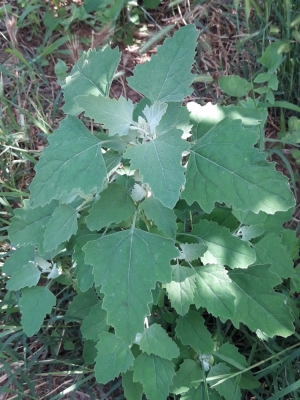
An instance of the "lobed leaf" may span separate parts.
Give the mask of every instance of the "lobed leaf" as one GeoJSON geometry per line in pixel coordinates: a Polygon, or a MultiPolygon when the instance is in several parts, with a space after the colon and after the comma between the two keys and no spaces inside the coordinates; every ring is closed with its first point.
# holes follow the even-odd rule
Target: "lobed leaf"
{"type": "Polygon", "coordinates": [[[189,359],[184,359],[184,360],[176,374],[173,380],[173,383],[170,389],[170,392],[176,394],[181,394],[189,391],[189,389],[198,387],[203,378],[203,372],[200,366],[196,361],[189,359]]]}
{"type": "Polygon", "coordinates": [[[99,336],[101,333],[109,330],[109,326],[108,326],[106,321],[107,315],[106,311],[102,309],[102,305],[100,302],[91,307],[88,314],[83,320],[80,329],[82,335],[84,339],[90,340],[97,341],[99,340],[99,336]]]}
{"type": "Polygon", "coordinates": [[[133,77],[128,78],[128,82],[130,87],[144,95],[153,102],[181,102],[184,98],[192,93],[190,86],[193,80],[193,76],[190,72],[194,60],[196,41],[198,33],[194,25],[190,24],[180,29],[174,33],[173,37],[165,40],[163,45],[158,48],[157,55],[152,56],[151,60],[144,64],[140,64],[136,66],[133,77]]]}
{"type": "Polygon", "coordinates": [[[4,265],[2,267],[2,272],[7,275],[12,275],[16,274],[22,265],[34,260],[35,258],[35,246],[31,245],[26,245],[28,246],[21,247],[13,251],[5,261],[4,265]]]}
{"type": "Polygon", "coordinates": [[[77,115],[83,111],[75,102],[76,97],[83,94],[88,95],[88,94],[106,96],[109,94],[110,86],[117,67],[119,63],[121,55],[117,48],[112,49],[108,46],[103,50],[98,50],[98,51],[91,49],[87,52],[84,52],[73,68],[70,75],[66,78],[66,82],[63,86],[65,103],[63,109],[66,114],[77,115]]]}
{"type": "Polygon", "coordinates": [[[157,324],[153,324],[147,329],[145,329],[143,334],[139,342],[140,349],[144,352],[148,354],[153,354],[165,359],[170,360],[179,356],[179,350],[177,346],[174,341],[170,338],[166,332],[161,326],[157,324]]]}
{"type": "Polygon", "coordinates": [[[128,134],[130,126],[133,122],[133,114],[134,106],[131,100],[126,100],[122,95],[118,100],[100,96],[91,95],[76,97],[76,102],[79,107],[84,110],[86,116],[92,118],[97,123],[103,124],[104,128],[109,129],[109,136],[116,135],[123,136],[128,134]]]}
{"type": "Polygon", "coordinates": [[[234,377],[226,380],[226,381],[219,383],[225,377],[231,373],[230,368],[224,363],[220,363],[213,366],[210,370],[208,374],[208,378],[210,378],[210,385],[215,385],[214,388],[217,392],[227,400],[241,400],[242,396],[239,386],[239,381],[240,377],[234,377]],[[211,379],[215,377],[215,380],[211,379]]]}
{"type": "Polygon", "coordinates": [[[270,272],[277,274],[281,278],[289,278],[293,273],[293,261],[285,247],[282,245],[281,240],[276,234],[268,234],[259,241],[255,243],[254,248],[256,252],[256,262],[252,265],[257,265],[270,264],[270,272]]]}
{"type": "Polygon", "coordinates": [[[260,210],[273,215],[277,211],[284,211],[294,206],[295,201],[291,191],[287,190],[287,179],[279,172],[275,171],[274,164],[266,162],[266,154],[260,153],[258,149],[253,147],[256,141],[256,134],[249,130],[243,129],[241,121],[225,118],[216,125],[191,148],[186,177],[186,184],[182,196],[190,205],[196,200],[207,213],[211,212],[216,202],[225,202],[228,207],[232,206],[239,210],[246,211],[250,210],[257,214],[260,210]]]}
{"type": "Polygon", "coordinates": [[[88,234],[79,237],[76,239],[76,243],[74,247],[73,258],[76,263],[76,267],[74,271],[74,275],[76,276],[79,289],[83,292],[85,292],[94,285],[94,280],[93,269],[91,265],[87,265],[84,260],[85,254],[82,247],[90,241],[98,239],[100,236],[97,234],[88,234]]]}
{"type": "Polygon", "coordinates": [[[18,269],[14,275],[12,275],[8,282],[6,286],[7,290],[16,291],[21,289],[25,287],[31,287],[36,285],[39,281],[41,274],[41,273],[37,266],[32,262],[29,262],[22,265],[18,269]]]}
{"type": "Polygon", "coordinates": [[[197,259],[203,256],[207,250],[207,248],[206,244],[202,243],[183,243],[179,245],[183,253],[183,258],[187,261],[192,261],[197,259]]]}
{"type": "Polygon", "coordinates": [[[148,304],[152,302],[151,289],[155,288],[156,281],[169,282],[171,278],[170,260],[178,255],[178,251],[174,245],[174,241],[137,229],[132,229],[114,233],[84,245],[86,263],[93,266],[93,270],[96,286],[102,285],[101,291],[105,294],[103,308],[107,310],[109,324],[114,326],[117,335],[129,345],[134,341],[137,333],[143,331],[143,322],[145,317],[149,312],[148,304]]]}
{"type": "Polygon", "coordinates": [[[89,132],[82,122],[75,117],[68,115],[61,123],[59,129],[54,132],[49,138],[50,145],[45,150],[36,167],[36,174],[30,187],[31,192],[30,203],[32,207],[48,204],[53,199],[60,199],[76,190],[80,190],[86,195],[95,190],[102,191],[107,173],[101,149],[103,143],[89,132]]]}
{"type": "Polygon", "coordinates": [[[143,390],[143,389],[142,385],[138,382],[134,382],[133,379],[133,371],[128,370],[126,373],[122,374],[122,384],[124,391],[124,393],[126,400],[142,400],[143,390]]]}
{"type": "Polygon", "coordinates": [[[43,244],[45,227],[51,218],[54,211],[58,205],[58,201],[53,201],[44,207],[40,207],[34,208],[30,207],[29,202],[25,199],[23,208],[14,210],[15,214],[8,229],[10,240],[13,245],[24,246],[32,244],[37,245],[41,253],[43,250],[43,244]]]}
{"type": "Polygon", "coordinates": [[[172,379],[174,374],[174,364],[170,361],[153,354],[149,355],[145,353],[142,353],[135,359],[133,367],[133,378],[135,382],[139,382],[142,384],[144,391],[146,395],[148,400],[165,400],[168,396],[170,387],[172,383],[172,379]]]}
{"type": "Polygon", "coordinates": [[[22,314],[21,321],[24,331],[27,336],[32,336],[37,332],[38,332],[43,322],[46,315],[50,313],[52,308],[56,302],[56,297],[47,287],[39,286],[34,287],[22,289],[22,296],[19,303],[20,305],[22,314]]]}
{"type": "Polygon", "coordinates": [[[182,153],[189,148],[189,143],[181,139],[181,131],[174,129],[164,134],[159,136],[155,139],[141,145],[131,147],[126,150],[124,157],[131,159],[131,169],[138,169],[143,177],[143,182],[148,183],[155,198],[159,199],[163,205],[169,208],[173,208],[178,200],[181,188],[185,181],[184,174],[184,169],[181,164],[182,158],[182,153]]]}
{"type": "Polygon", "coordinates": [[[172,306],[176,311],[180,315],[184,315],[188,312],[190,305],[194,303],[194,291],[196,286],[194,280],[194,272],[189,268],[177,264],[174,266],[172,266],[172,278],[171,282],[165,285],[168,293],[168,297],[170,300],[172,306]]]}
{"type": "MultiPolygon", "coordinates": [[[[199,384],[201,385],[196,388],[193,388],[188,391],[181,396],[181,400],[194,400],[205,399],[207,393],[206,389],[203,384],[199,384]]],[[[209,400],[221,400],[221,398],[218,393],[214,390],[212,389],[208,389],[209,396],[209,400]]]]}
{"type": "Polygon", "coordinates": [[[213,264],[226,265],[232,268],[245,268],[255,262],[256,257],[254,251],[249,244],[238,237],[232,235],[228,229],[214,222],[205,220],[200,220],[199,223],[195,224],[191,233],[189,236],[197,239],[199,243],[201,243],[207,246],[207,251],[202,258],[202,262],[206,264],[213,264]]]}
{"type": "Polygon", "coordinates": [[[197,353],[202,354],[208,354],[212,352],[214,347],[214,343],[209,332],[204,324],[204,319],[198,311],[190,310],[186,315],[178,317],[176,328],[175,330],[178,337],[183,344],[191,346],[197,353]]]}
{"type": "Polygon", "coordinates": [[[263,111],[255,109],[247,108],[234,105],[225,106],[215,105],[209,102],[203,106],[195,102],[189,102],[186,107],[190,113],[190,121],[192,124],[192,130],[193,138],[195,141],[201,138],[218,123],[228,116],[232,120],[240,119],[242,122],[243,127],[249,127],[249,128],[260,125],[264,119],[263,111]]]}
{"type": "Polygon", "coordinates": [[[77,221],[77,211],[72,206],[61,204],[54,211],[46,226],[43,245],[45,250],[48,252],[55,249],[62,243],[70,239],[71,235],[76,234],[78,228],[77,221]]]}
{"type": "Polygon", "coordinates": [[[96,363],[94,368],[97,382],[105,384],[117,377],[120,373],[125,372],[133,363],[134,358],[131,351],[127,345],[118,337],[114,334],[108,332],[104,332],[99,334],[99,340],[96,346],[98,352],[97,356],[95,360],[96,363]]]}
{"type": "MultiPolygon", "coordinates": [[[[224,362],[231,368],[241,371],[248,369],[249,365],[246,360],[244,356],[238,352],[238,348],[232,344],[227,342],[222,345],[219,349],[213,352],[214,360],[224,362]]],[[[251,389],[256,388],[260,386],[260,382],[254,377],[250,371],[246,371],[246,372],[240,375],[240,380],[239,384],[240,388],[245,389],[251,389]]]]}
{"type": "Polygon", "coordinates": [[[84,319],[89,313],[94,306],[100,301],[93,288],[91,288],[84,293],[80,293],[75,296],[70,304],[66,313],[65,317],[67,321],[79,321],[84,319]]]}
{"type": "Polygon", "coordinates": [[[131,187],[127,188],[116,183],[110,183],[106,189],[100,194],[100,199],[95,202],[90,209],[86,221],[87,227],[91,230],[100,230],[104,227],[108,226],[113,223],[119,223],[127,220],[135,213],[135,205],[131,197],[131,187]]]}
{"type": "Polygon", "coordinates": [[[259,329],[270,338],[276,335],[286,337],[290,335],[294,332],[293,324],[293,320],[290,309],[286,304],[286,298],[281,294],[274,291],[273,287],[281,283],[281,279],[277,275],[270,272],[269,266],[262,265],[258,265],[244,269],[237,269],[229,272],[229,276],[232,281],[231,286],[232,292],[236,299],[235,304],[236,308],[236,312],[232,320],[234,325],[238,327],[239,322],[243,322],[253,331],[259,329]]]}
{"type": "Polygon", "coordinates": [[[195,286],[194,301],[197,308],[204,307],[213,315],[220,318],[224,323],[227,319],[231,319],[235,313],[235,303],[234,305],[235,298],[231,288],[231,281],[225,268],[218,265],[207,265],[194,268],[195,274],[195,286]]]}
{"type": "Polygon", "coordinates": [[[186,107],[182,107],[180,103],[169,103],[166,111],[162,117],[158,125],[155,130],[156,134],[159,136],[175,129],[180,129],[183,133],[183,138],[188,138],[191,127],[189,124],[189,112],[186,107]]]}
{"type": "Polygon", "coordinates": [[[147,218],[152,220],[162,232],[164,232],[168,237],[173,238],[175,237],[177,227],[176,222],[176,216],[173,210],[164,206],[160,201],[151,196],[147,198],[139,205],[139,209],[144,211],[147,218]]]}

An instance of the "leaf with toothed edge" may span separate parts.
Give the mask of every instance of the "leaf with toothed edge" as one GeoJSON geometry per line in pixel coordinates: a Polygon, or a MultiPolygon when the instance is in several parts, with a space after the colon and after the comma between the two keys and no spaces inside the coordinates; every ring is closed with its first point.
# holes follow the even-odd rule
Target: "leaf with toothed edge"
{"type": "Polygon", "coordinates": [[[232,120],[225,118],[204,135],[190,150],[190,155],[186,175],[187,182],[182,197],[190,204],[196,200],[207,213],[211,212],[216,202],[225,202],[228,207],[232,206],[238,210],[245,211],[251,210],[255,213],[262,211],[273,214],[277,211],[284,211],[294,206],[295,202],[292,192],[287,187],[287,178],[281,173],[276,171],[273,164],[266,161],[266,155],[253,147],[257,140],[257,136],[253,131],[243,128],[241,120],[232,120]]]}
{"type": "Polygon", "coordinates": [[[178,251],[175,247],[174,241],[138,229],[134,228],[111,234],[86,244],[83,248],[86,254],[85,259],[86,263],[93,266],[93,271],[96,286],[102,285],[101,290],[104,294],[103,307],[108,313],[108,323],[114,326],[116,333],[125,343],[130,344],[134,341],[137,333],[143,331],[144,317],[149,314],[149,305],[152,301],[151,289],[154,289],[157,281],[165,283],[171,281],[171,270],[170,261],[178,255],[178,251]]]}
{"type": "Polygon", "coordinates": [[[29,204],[33,207],[42,206],[50,203],[52,199],[60,199],[67,193],[71,193],[76,190],[80,190],[86,195],[95,190],[100,192],[103,188],[107,174],[101,148],[103,142],[93,136],[80,120],[75,117],[69,115],[60,123],[60,127],[49,138],[50,145],[46,147],[36,167],[36,175],[33,180],[30,187],[31,195],[29,204]]]}

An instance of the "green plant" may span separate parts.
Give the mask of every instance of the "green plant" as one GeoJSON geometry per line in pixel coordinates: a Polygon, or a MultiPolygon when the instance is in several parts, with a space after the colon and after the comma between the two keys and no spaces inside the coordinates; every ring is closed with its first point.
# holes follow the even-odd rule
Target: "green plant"
{"type": "Polygon", "coordinates": [[[259,137],[258,128],[265,115],[246,102],[239,106],[204,106],[191,102],[185,107],[180,104],[192,91],[191,87],[194,77],[190,72],[193,63],[197,32],[193,25],[188,25],[175,33],[146,64],[138,65],[128,82],[131,87],[146,96],[136,105],[122,97],[118,100],[109,98],[109,89],[120,58],[118,49],[90,50],[79,59],[63,85],[66,117],[49,139],[49,144],[36,166],[36,175],[31,185],[30,201],[24,201],[24,208],[16,210],[9,229],[10,242],[15,249],[1,269],[8,276],[7,289],[22,294],[15,300],[22,313],[21,324],[28,337],[38,332],[57,300],[52,288],[56,283],[73,286],[77,292],[64,316],[65,322],[79,321],[84,345],[83,353],[87,363],[94,364],[98,383],[106,383],[121,374],[126,399],[141,399],[143,391],[149,399],[164,400],[170,392],[186,400],[194,398],[229,399],[242,399],[241,389],[251,390],[260,384],[251,373],[251,367],[220,327],[228,320],[237,328],[243,323],[262,337],[289,336],[294,332],[293,322],[294,308],[289,306],[290,300],[281,288],[282,280],[290,278],[297,283],[291,253],[291,245],[297,240],[293,232],[284,235],[283,223],[292,218],[294,199],[285,179],[255,146],[259,137]],[[94,135],[86,127],[88,118],[93,118],[94,135]],[[86,119],[80,120],[77,116],[84,112],[86,119]]]}
{"type": "MultiPolygon", "coordinates": [[[[297,149],[299,141],[299,120],[294,116],[290,117],[288,121],[288,131],[286,131],[283,109],[300,112],[300,107],[287,101],[275,100],[275,95],[277,95],[279,81],[276,73],[284,61],[283,54],[289,51],[290,49],[288,44],[278,40],[270,44],[262,55],[257,61],[264,67],[257,75],[251,83],[237,75],[224,76],[219,79],[219,85],[226,94],[233,97],[242,98],[251,93],[252,97],[251,101],[246,104],[254,109],[259,109],[263,112],[264,117],[260,124],[260,136],[259,145],[261,150],[264,150],[266,142],[281,144],[282,148],[286,144],[292,145],[296,147],[293,151],[293,157],[298,153],[297,149]],[[263,127],[268,115],[268,108],[280,107],[281,113],[281,120],[282,132],[278,138],[266,138],[263,127]]],[[[290,174],[293,188],[296,194],[296,181],[294,173],[289,161],[285,156],[282,149],[268,149],[268,153],[275,153],[281,158],[290,174]]],[[[244,100],[238,100],[237,104],[241,106],[245,106],[244,100]]]]}

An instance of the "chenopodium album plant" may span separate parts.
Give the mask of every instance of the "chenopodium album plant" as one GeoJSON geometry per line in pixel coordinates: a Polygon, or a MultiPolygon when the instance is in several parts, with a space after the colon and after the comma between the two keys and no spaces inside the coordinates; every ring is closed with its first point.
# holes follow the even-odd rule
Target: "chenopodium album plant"
{"type": "Polygon", "coordinates": [[[191,85],[195,76],[190,72],[194,61],[197,31],[192,24],[180,29],[160,47],[150,61],[136,67],[133,76],[128,79],[129,86],[144,96],[137,105],[121,96],[118,100],[109,98],[109,91],[120,57],[119,49],[90,50],[82,55],[63,85],[66,117],[49,139],[49,143],[36,167],[36,174],[31,185],[31,196],[22,209],[17,209],[9,230],[9,235],[14,251],[4,265],[3,272],[9,276],[7,290],[21,291],[19,303],[24,331],[29,337],[37,332],[57,302],[50,285],[68,275],[77,292],[65,315],[66,322],[80,320],[86,360],[94,365],[97,382],[106,383],[121,374],[126,399],[140,400],[144,393],[149,400],[165,400],[170,392],[186,400],[209,395],[211,399],[241,399],[241,390],[256,387],[259,383],[251,374],[246,360],[226,338],[215,340],[213,323],[207,328],[204,317],[210,314],[223,323],[229,319],[236,328],[243,324],[264,337],[289,336],[293,331],[293,316],[286,297],[278,290],[283,279],[294,277],[290,243],[296,240],[291,230],[287,236],[282,223],[291,219],[295,200],[285,178],[256,146],[263,117],[248,100],[242,106],[202,106],[194,102],[181,103],[192,92],[191,85]],[[82,113],[93,120],[93,134],[77,116],[82,113]],[[216,384],[223,375],[231,378],[216,384]]]}

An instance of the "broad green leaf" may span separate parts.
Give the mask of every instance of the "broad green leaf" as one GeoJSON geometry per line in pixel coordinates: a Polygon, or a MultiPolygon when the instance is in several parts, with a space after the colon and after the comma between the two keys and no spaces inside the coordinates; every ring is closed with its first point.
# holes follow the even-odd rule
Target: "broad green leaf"
{"type": "Polygon", "coordinates": [[[37,332],[38,332],[43,322],[46,315],[50,313],[52,308],[56,302],[56,298],[54,294],[46,287],[42,286],[34,286],[36,287],[26,288],[22,289],[22,296],[19,302],[21,309],[22,314],[21,323],[25,332],[27,336],[33,336],[37,332]]]}
{"type": "Polygon", "coordinates": [[[206,264],[213,264],[226,265],[232,268],[245,268],[254,262],[256,258],[254,250],[250,247],[248,243],[235,236],[233,236],[227,228],[218,225],[217,223],[205,220],[200,220],[199,224],[195,224],[191,233],[190,236],[196,238],[201,243],[207,246],[207,251],[202,258],[202,262],[206,264]]]}
{"type": "Polygon", "coordinates": [[[278,212],[273,215],[267,215],[265,220],[263,224],[264,230],[265,228],[265,233],[281,233],[284,228],[283,229],[283,224],[286,222],[291,220],[294,212],[294,208],[290,208],[290,209],[284,212],[278,212]]]}
{"type": "Polygon", "coordinates": [[[119,166],[123,156],[118,153],[111,151],[107,151],[103,156],[103,157],[107,171],[109,174],[113,172],[119,166]]]}
{"type": "Polygon", "coordinates": [[[77,210],[70,206],[65,204],[60,204],[54,211],[46,226],[43,245],[45,250],[48,251],[54,250],[62,243],[70,239],[71,235],[76,234],[78,228],[77,221],[77,210]]]}
{"type": "Polygon", "coordinates": [[[188,311],[190,306],[194,301],[194,293],[195,287],[194,276],[193,278],[194,273],[191,269],[178,264],[172,267],[172,281],[165,285],[168,293],[168,298],[170,299],[172,306],[177,312],[180,315],[185,315],[188,311]]]}
{"type": "Polygon", "coordinates": [[[291,280],[290,284],[292,293],[299,293],[300,291],[300,264],[299,264],[294,269],[292,277],[291,275],[291,280]]]}
{"type": "MultiPolygon", "coordinates": [[[[260,211],[260,212],[256,214],[251,211],[245,211],[237,210],[233,209],[232,214],[244,225],[255,225],[263,226],[268,214],[265,213],[260,211]]],[[[271,216],[274,217],[277,213],[271,216]]]]}
{"type": "Polygon", "coordinates": [[[180,244],[180,247],[182,251],[184,259],[189,262],[197,259],[203,256],[207,249],[206,245],[202,243],[195,243],[188,244],[190,243],[186,243],[184,244],[180,244]]]}
{"type": "Polygon", "coordinates": [[[189,113],[186,107],[182,107],[180,103],[169,103],[167,109],[165,113],[162,117],[159,124],[156,128],[156,133],[158,136],[170,131],[174,128],[182,130],[184,138],[187,138],[191,128],[191,125],[189,125],[189,113]]]}
{"type": "Polygon", "coordinates": [[[186,315],[178,317],[176,329],[176,333],[178,337],[182,343],[190,346],[198,353],[202,354],[206,354],[211,353],[214,347],[214,343],[209,332],[204,324],[204,320],[198,311],[190,310],[186,315]]]}
{"type": "Polygon", "coordinates": [[[282,141],[287,142],[298,144],[300,143],[300,119],[294,116],[291,116],[288,121],[288,131],[281,139],[282,141]]]}
{"type": "Polygon", "coordinates": [[[49,138],[50,145],[44,151],[36,167],[36,174],[30,187],[31,193],[31,205],[35,207],[49,203],[53,199],[60,199],[68,193],[69,194],[76,190],[80,190],[86,195],[95,190],[101,191],[107,174],[101,150],[102,143],[88,131],[80,120],[75,117],[68,115],[61,123],[59,129],[54,132],[49,138]]]}
{"type": "Polygon", "coordinates": [[[170,361],[153,354],[149,355],[145,353],[142,353],[135,359],[133,367],[133,371],[134,373],[133,378],[135,382],[139,382],[142,384],[145,394],[149,400],[165,400],[168,396],[170,387],[172,383],[172,379],[174,374],[174,364],[170,361]]]}
{"type": "Polygon", "coordinates": [[[253,109],[232,105],[226,106],[214,105],[210,102],[202,106],[200,104],[193,102],[189,102],[186,107],[190,113],[190,122],[193,124],[192,129],[193,139],[197,140],[201,138],[218,123],[228,116],[232,120],[240,119],[244,127],[249,127],[258,126],[264,118],[261,110],[253,109]]]}
{"type": "Polygon", "coordinates": [[[164,232],[168,237],[173,238],[175,237],[177,227],[176,222],[176,216],[173,210],[164,206],[160,201],[151,196],[147,198],[139,205],[139,209],[143,210],[147,218],[152,220],[162,232],[164,232]]]}
{"type": "MultiPolygon", "coordinates": [[[[199,384],[201,385],[196,388],[192,388],[187,392],[183,394],[182,395],[180,399],[183,400],[199,400],[206,399],[207,394],[206,389],[203,384],[199,384]]],[[[216,391],[212,389],[208,389],[209,399],[210,400],[222,400],[220,396],[216,391]]]]}
{"type": "Polygon", "coordinates": [[[234,306],[235,297],[232,293],[231,286],[231,281],[224,267],[217,265],[206,265],[200,267],[194,268],[195,274],[195,284],[196,286],[194,296],[194,301],[197,308],[204,307],[213,315],[220,318],[224,323],[228,319],[232,318],[235,312],[235,304],[234,306]]]}
{"type": "Polygon", "coordinates": [[[240,222],[246,225],[258,225],[263,227],[266,233],[281,233],[283,229],[283,224],[286,222],[291,220],[294,210],[293,208],[283,212],[277,212],[272,215],[267,214],[263,212],[259,212],[258,214],[255,214],[251,211],[245,212],[233,210],[233,214],[237,217],[240,222]]]}
{"type": "Polygon", "coordinates": [[[100,195],[100,199],[95,202],[89,210],[89,214],[86,220],[87,227],[91,230],[100,230],[104,227],[108,226],[113,223],[119,223],[130,218],[135,213],[135,205],[131,197],[131,189],[114,183],[110,183],[107,188],[100,195]]]}
{"type": "Polygon", "coordinates": [[[213,352],[213,355],[216,360],[225,362],[226,363],[231,367],[233,367],[239,370],[243,370],[249,367],[245,357],[239,353],[238,348],[235,346],[227,342],[222,345],[219,349],[213,352]]]}
{"type": "Polygon", "coordinates": [[[262,73],[258,74],[256,78],[253,81],[253,82],[258,83],[264,83],[269,81],[271,76],[273,76],[270,73],[266,72],[267,73],[262,73]]]}
{"type": "Polygon", "coordinates": [[[82,324],[80,328],[83,338],[88,340],[99,341],[99,334],[103,332],[108,331],[109,327],[106,321],[107,316],[106,311],[102,309],[102,304],[97,302],[90,310],[89,314],[83,319],[82,324]]]}
{"type": "MultiPolygon", "coordinates": [[[[213,354],[214,360],[224,362],[230,367],[234,367],[237,370],[243,371],[249,367],[245,357],[238,352],[238,348],[231,344],[227,342],[221,346],[218,350],[214,351],[213,354]]],[[[243,389],[252,389],[260,386],[260,382],[254,378],[250,371],[246,371],[248,372],[242,374],[240,378],[239,386],[243,389]]]]}
{"type": "Polygon", "coordinates": [[[144,114],[147,120],[147,122],[150,128],[150,133],[155,133],[156,128],[160,121],[162,117],[165,113],[168,107],[169,106],[165,103],[159,103],[159,102],[149,106],[147,104],[144,110],[143,109],[143,114],[144,114]]]}
{"type": "Polygon", "coordinates": [[[96,355],[97,353],[96,347],[96,343],[93,341],[89,340],[85,340],[84,342],[83,349],[83,357],[85,362],[89,364],[94,364],[96,355]]]}
{"type": "Polygon", "coordinates": [[[138,382],[134,382],[133,379],[133,371],[128,370],[126,373],[122,374],[122,384],[124,391],[124,393],[126,400],[142,400],[143,390],[143,389],[142,385],[138,382]]]}
{"type": "Polygon", "coordinates": [[[219,85],[222,90],[228,95],[234,97],[242,97],[246,95],[252,88],[252,84],[246,80],[237,75],[231,75],[229,76],[222,76],[219,80],[219,85]]]}
{"type": "Polygon", "coordinates": [[[263,227],[262,226],[254,225],[252,226],[245,226],[241,227],[240,232],[241,230],[242,239],[245,241],[249,241],[254,238],[256,238],[262,235],[264,232],[265,231],[263,227]]]}
{"type": "Polygon", "coordinates": [[[99,340],[96,346],[98,353],[96,359],[95,358],[96,363],[94,369],[97,382],[105,384],[117,377],[118,377],[121,372],[126,372],[129,367],[133,364],[134,358],[131,351],[127,345],[119,338],[115,334],[104,332],[99,335],[99,340]]]}
{"type": "Polygon", "coordinates": [[[229,276],[232,281],[231,286],[232,293],[237,298],[235,303],[236,309],[235,317],[231,318],[235,326],[238,327],[241,321],[253,331],[259,329],[270,338],[276,335],[286,337],[292,334],[294,330],[293,325],[293,319],[289,308],[286,304],[286,300],[285,296],[274,291],[273,287],[281,283],[281,280],[278,275],[270,273],[269,266],[261,265],[250,267],[247,269],[237,269],[229,272],[229,276]]]}
{"type": "Polygon", "coordinates": [[[188,391],[192,388],[197,388],[203,379],[203,372],[199,364],[193,360],[189,359],[185,359],[181,365],[179,370],[177,371],[175,376],[173,380],[173,384],[170,389],[170,393],[179,394],[184,393],[188,391]]]}
{"type": "Polygon", "coordinates": [[[23,265],[26,264],[31,261],[34,261],[35,257],[35,246],[33,245],[28,245],[24,247],[21,247],[13,251],[5,261],[4,265],[2,267],[2,273],[11,276],[18,273],[18,272],[23,265]]]}
{"type": "Polygon", "coordinates": [[[109,135],[111,136],[117,134],[121,136],[127,135],[130,127],[133,121],[133,112],[134,106],[131,100],[126,100],[122,95],[118,100],[100,96],[95,96],[91,95],[85,96],[79,96],[76,98],[76,102],[80,108],[84,110],[86,116],[92,118],[97,123],[103,124],[104,128],[109,129],[109,135]]]}
{"type": "Polygon", "coordinates": [[[221,380],[231,373],[230,368],[224,363],[219,363],[211,368],[208,374],[208,378],[211,378],[208,383],[211,385],[215,385],[214,388],[217,392],[227,400],[242,400],[242,395],[239,386],[239,381],[240,377],[234,377],[227,380],[219,384],[216,384],[221,380]],[[216,376],[215,380],[211,379],[216,376]]]}
{"type": "Polygon", "coordinates": [[[33,244],[38,245],[39,250],[43,251],[43,247],[44,231],[45,227],[51,218],[54,211],[58,205],[57,201],[53,201],[49,204],[44,207],[31,208],[27,199],[24,203],[24,207],[20,209],[16,209],[14,212],[15,214],[10,225],[8,229],[9,237],[12,244],[21,246],[25,246],[29,244],[33,244]]]}
{"type": "Polygon", "coordinates": [[[63,87],[65,103],[63,109],[66,114],[79,115],[83,110],[79,108],[74,99],[79,95],[88,94],[107,96],[109,91],[112,80],[120,59],[121,55],[117,47],[113,49],[107,47],[103,50],[98,51],[90,49],[88,52],[84,52],[73,68],[70,75],[66,78],[66,82],[63,87]]]}
{"type": "Polygon", "coordinates": [[[226,207],[221,206],[214,209],[211,213],[203,215],[203,219],[210,221],[216,222],[218,225],[223,226],[227,228],[232,232],[237,230],[239,228],[240,224],[236,217],[232,214],[232,210],[226,207]]]}
{"type": "Polygon", "coordinates": [[[152,302],[151,289],[154,289],[157,281],[165,283],[171,280],[170,260],[178,255],[178,251],[175,247],[173,241],[138,229],[132,229],[114,233],[87,244],[83,249],[86,254],[85,260],[88,264],[93,266],[96,286],[102,285],[101,291],[105,294],[103,308],[107,310],[109,324],[114,326],[117,335],[129,344],[134,341],[137,333],[143,331],[143,324],[145,316],[149,314],[148,304],[152,302]]]}
{"type": "Polygon", "coordinates": [[[287,179],[281,173],[276,171],[273,164],[266,161],[266,155],[253,147],[256,141],[256,134],[249,130],[243,129],[241,121],[225,118],[215,126],[191,148],[186,177],[186,184],[182,196],[190,204],[196,200],[206,212],[211,212],[216,202],[225,202],[228,207],[232,206],[239,210],[245,211],[250,210],[256,213],[263,211],[273,215],[276,211],[284,211],[294,206],[295,201],[291,191],[287,188],[287,179]]]}
{"type": "Polygon", "coordinates": [[[179,350],[177,346],[174,341],[170,338],[166,332],[161,326],[157,324],[152,324],[149,328],[145,330],[139,342],[140,349],[144,352],[148,354],[153,354],[165,359],[171,360],[179,356],[179,350]]]}
{"type": "Polygon", "coordinates": [[[6,285],[7,290],[16,291],[21,289],[25,287],[31,287],[36,285],[39,281],[41,273],[37,266],[32,262],[29,262],[19,266],[21,267],[13,274],[9,280],[6,285]]]}
{"type": "Polygon", "coordinates": [[[85,254],[82,247],[90,241],[95,240],[99,238],[99,234],[90,234],[81,236],[76,239],[76,243],[74,247],[73,257],[76,263],[76,267],[74,271],[74,275],[76,276],[79,289],[83,292],[87,291],[94,284],[94,280],[93,269],[91,265],[87,265],[84,260],[85,254]]]}
{"type": "Polygon", "coordinates": [[[184,169],[181,164],[182,158],[182,153],[189,148],[189,143],[181,139],[182,132],[176,128],[164,134],[159,136],[155,139],[140,145],[135,146],[128,148],[123,157],[131,159],[131,169],[138,169],[143,177],[143,182],[148,183],[155,198],[161,201],[167,208],[173,208],[178,200],[180,190],[185,181],[184,174],[184,169]]]}
{"type": "Polygon", "coordinates": [[[101,130],[102,131],[98,131],[94,132],[95,137],[97,137],[102,143],[103,148],[117,151],[122,152],[126,149],[126,143],[123,139],[125,138],[122,138],[117,135],[113,136],[109,136],[108,134],[101,130]]]}
{"type": "Polygon", "coordinates": [[[75,296],[72,301],[68,308],[67,313],[66,311],[65,317],[67,321],[79,321],[84,319],[88,315],[94,305],[95,306],[100,301],[95,292],[93,288],[90,288],[89,290],[83,293],[80,293],[75,296]]]}
{"type": "Polygon", "coordinates": [[[190,72],[194,59],[196,43],[198,33],[194,25],[190,24],[180,29],[170,38],[165,40],[163,45],[158,48],[157,55],[152,56],[150,61],[144,64],[140,64],[136,66],[133,77],[128,78],[128,82],[131,87],[144,95],[153,102],[181,102],[184,98],[192,93],[190,86],[193,80],[193,76],[190,72]]]}
{"type": "Polygon", "coordinates": [[[270,264],[270,271],[276,274],[281,278],[289,278],[293,273],[293,261],[290,256],[286,248],[282,245],[280,237],[275,234],[268,234],[259,241],[260,242],[255,243],[254,248],[256,252],[256,262],[252,265],[257,265],[270,264]]]}
{"type": "Polygon", "coordinates": [[[293,260],[298,260],[300,247],[299,249],[300,239],[300,238],[295,230],[289,229],[284,229],[282,232],[281,238],[281,242],[289,252],[290,256],[293,260]]]}
{"type": "Polygon", "coordinates": [[[289,44],[278,40],[278,41],[271,43],[267,48],[260,58],[257,59],[258,62],[268,69],[268,72],[271,74],[275,72],[278,68],[281,63],[282,63],[283,59],[282,53],[290,51],[289,50],[289,44]]]}

